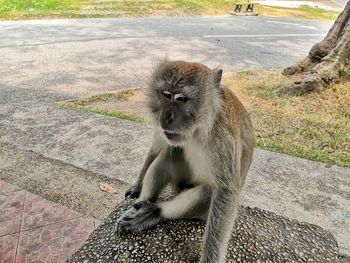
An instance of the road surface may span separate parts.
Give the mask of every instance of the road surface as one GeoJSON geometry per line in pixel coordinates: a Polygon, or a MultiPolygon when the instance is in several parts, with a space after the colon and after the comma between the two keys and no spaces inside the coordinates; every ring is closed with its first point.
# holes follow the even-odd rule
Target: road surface
{"type": "Polygon", "coordinates": [[[222,16],[220,17],[163,17],[127,19],[50,20],[7,22],[0,22],[0,85],[35,90],[45,90],[80,97],[116,89],[143,86],[150,68],[156,63],[157,59],[167,56],[171,59],[182,59],[204,63],[211,67],[222,67],[226,71],[284,67],[293,63],[305,56],[312,45],[321,39],[331,26],[332,22],[261,17],[244,17],[222,16]]]}

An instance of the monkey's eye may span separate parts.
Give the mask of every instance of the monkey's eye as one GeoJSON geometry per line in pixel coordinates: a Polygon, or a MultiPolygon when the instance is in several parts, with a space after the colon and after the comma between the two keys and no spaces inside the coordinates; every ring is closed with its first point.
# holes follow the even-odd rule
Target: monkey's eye
{"type": "Polygon", "coordinates": [[[171,93],[167,91],[163,91],[162,93],[165,98],[170,99],[172,98],[172,94],[171,93]]]}
{"type": "Polygon", "coordinates": [[[175,94],[174,98],[175,98],[176,101],[181,102],[186,102],[188,101],[188,97],[182,94],[175,94]]]}

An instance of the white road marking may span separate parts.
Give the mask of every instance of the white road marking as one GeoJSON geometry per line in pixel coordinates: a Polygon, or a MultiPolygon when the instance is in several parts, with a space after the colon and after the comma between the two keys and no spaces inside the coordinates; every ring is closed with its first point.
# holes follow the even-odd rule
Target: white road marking
{"type": "Polygon", "coordinates": [[[315,30],[319,30],[314,26],[303,25],[301,24],[289,22],[277,21],[266,20],[266,22],[271,23],[278,24],[282,24],[295,26],[303,28],[311,29],[315,30]]]}
{"type": "Polygon", "coordinates": [[[344,8],[346,4],[347,3],[341,3],[335,0],[329,0],[332,2],[338,5],[339,6],[344,8]]]}
{"type": "Polygon", "coordinates": [[[258,34],[252,35],[246,34],[243,34],[239,35],[203,35],[203,38],[245,38],[264,37],[305,37],[320,36],[324,36],[327,34],[258,34]]]}

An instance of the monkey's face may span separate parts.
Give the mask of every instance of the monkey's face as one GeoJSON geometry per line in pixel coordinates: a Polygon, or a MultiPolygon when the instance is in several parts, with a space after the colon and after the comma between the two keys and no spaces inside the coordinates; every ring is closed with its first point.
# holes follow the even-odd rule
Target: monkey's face
{"type": "Polygon", "coordinates": [[[191,63],[179,62],[169,62],[165,65],[161,65],[154,71],[152,82],[150,83],[149,102],[150,108],[156,122],[162,130],[162,132],[169,144],[178,146],[184,144],[186,140],[192,137],[200,122],[199,118],[203,102],[201,98],[205,97],[203,95],[208,75],[212,76],[209,69],[203,65],[191,63]]]}
{"type": "Polygon", "coordinates": [[[169,143],[177,145],[178,144],[182,144],[187,138],[191,137],[195,129],[197,104],[198,102],[185,87],[172,90],[171,89],[165,90],[161,90],[159,93],[159,97],[161,104],[161,110],[158,115],[160,127],[162,128],[165,136],[169,142],[169,143]]]}

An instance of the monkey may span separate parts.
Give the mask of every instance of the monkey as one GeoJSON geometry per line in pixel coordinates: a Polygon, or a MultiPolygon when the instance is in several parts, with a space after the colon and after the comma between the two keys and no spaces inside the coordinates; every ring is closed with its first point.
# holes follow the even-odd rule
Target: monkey
{"type": "Polygon", "coordinates": [[[148,106],[154,120],[154,137],[147,157],[136,182],[126,193],[126,197],[137,198],[132,208],[119,218],[116,227],[117,235],[124,235],[129,232],[137,233],[153,227],[160,222],[171,219],[194,218],[206,221],[200,263],[212,263],[225,262],[227,247],[238,212],[240,192],[245,181],[248,170],[251,164],[255,142],[255,136],[251,121],[247,112],[243,105],[231,90],[221,84],[223,70],[217,68],[211,69],[202,64],[164,59],[153,69],[147,90],[148,106]],[[173,186],[176,194],[172,199],[164,201],[157,200],[163,189],[169,185],[173,186]]]}

